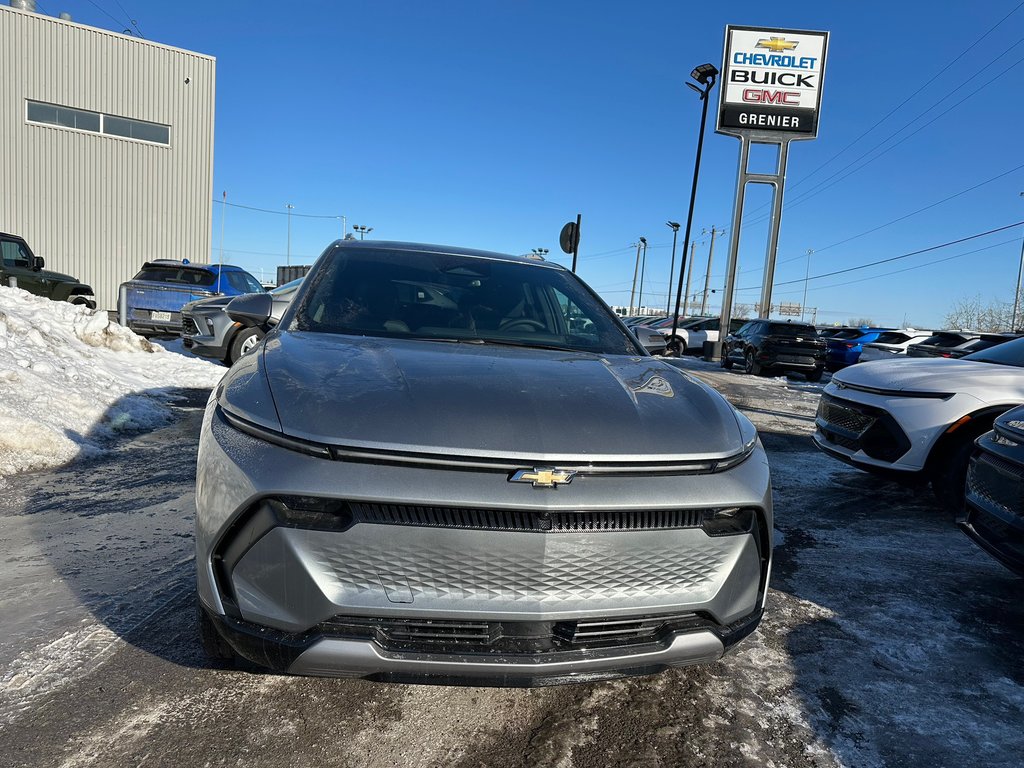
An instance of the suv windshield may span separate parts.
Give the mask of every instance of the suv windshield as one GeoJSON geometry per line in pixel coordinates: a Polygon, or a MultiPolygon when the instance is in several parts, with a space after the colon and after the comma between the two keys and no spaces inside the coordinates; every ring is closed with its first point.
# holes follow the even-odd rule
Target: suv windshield
{"type": "Polygon", "coordinates": [[[842,330],[830,335],[830,338],[840,340],[847,340],[857,338],[864,335],[864,332],[858,329],[845,329],[847,330],[842,330]]]}
{"type": "Polygon", "coordinates": [[[459,254],[337,246],[307,279],[310,283],[288,327],[293,330],[386,337],[507,344],[585,351],[603,354],[642,354],[636,344],[621,330],[609,312],[575,276],[564,270],[538,264],[520,263],[459,254]]]}
{"type": "Polygon", "coordinates": [[[967,360],[1020,367],[1024,367],[1024,338],[1022,338],[1000,344],[990,348],[967,355],[960,359],[967,360]]]}
{"type": "Polygon", "coordinates": [[[911,337],[906,334],[901,332],[886,332],[879,335],[875,343],[878,344],[899,344],[906,341],[911,337]]]}

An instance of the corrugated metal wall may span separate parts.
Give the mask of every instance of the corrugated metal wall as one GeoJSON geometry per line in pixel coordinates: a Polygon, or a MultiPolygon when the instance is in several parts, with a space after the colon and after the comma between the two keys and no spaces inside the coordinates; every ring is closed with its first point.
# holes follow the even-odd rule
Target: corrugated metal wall
{"type": "Polygon", "coordinates": [[[144,261],[159,258],[188,258],[199,263],[208,261],[212,216],[212,183],[215,65],[214,58],[106,31],[0,6],[0,230],[24,236],[37,255],[44,256],[47,268],[74,275],[94,288],[99,308],[115,309],[118,284],[134,275],[144,261]],[[26,123],[26,99],[170,125],[170,147],[98,134],[26,123]]]}

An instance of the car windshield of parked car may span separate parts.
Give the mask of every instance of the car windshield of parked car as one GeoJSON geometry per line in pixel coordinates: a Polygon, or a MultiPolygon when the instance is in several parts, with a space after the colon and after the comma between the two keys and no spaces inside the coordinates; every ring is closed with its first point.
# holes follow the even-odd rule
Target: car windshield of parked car
{"type": "Polygon", "coordinates": [[[769,330],[769,335],[778,336],[790,336],[815,337],[816,335],[814,328],[810,326],[786,323],[771,323],[769,330]]]}
{"type": "Polygon", "coordinates": [[[878,344],[899,344],[906,341],[910,338],[907,334],[900,332],[886,332],[879,335],[875,342],[878,344]]]}
{"type": "Polygon", "coordinates": [[[1007,365],[1018,367],[1024,367],[1024,338],[1022,338],[1000,344],[990,348],[967,355],[960,359],[966,360],[1007,365]]]}
{"type": "Polygon", "coordinates": [[[544,265],[457,254],[338,246],[308,278],[310,283],[289,325],[292,330],[440,341],[507,344],[612,354],[639,354],[641,349],[615,322],[611,314],[575,276],[564,270],[544,265]]]}

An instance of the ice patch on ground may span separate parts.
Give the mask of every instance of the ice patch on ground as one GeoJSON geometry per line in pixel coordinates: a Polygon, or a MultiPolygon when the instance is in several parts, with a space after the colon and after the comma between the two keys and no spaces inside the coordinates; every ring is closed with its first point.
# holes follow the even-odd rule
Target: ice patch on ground
{"type": "Polygon", "coordinates": [[[0,286],[0,425],[0,479],[14,473],[59,465],[79,456],[96,454],[116,433],[154,427],[166,421],[171,413],[166,404],[167,391],[175,388],[212,388],[224,372],[224,368],[200,359],[169,352],[109,320],[106,312],[34,296],[25,291],[0,286]]]}

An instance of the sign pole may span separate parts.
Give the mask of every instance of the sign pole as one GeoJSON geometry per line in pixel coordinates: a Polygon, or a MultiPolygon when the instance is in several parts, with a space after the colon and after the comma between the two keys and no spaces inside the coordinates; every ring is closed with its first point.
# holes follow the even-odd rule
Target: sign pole
{"type": "Polygon", "coordinates": [[[719,345],[723,342],[729,331],[731,319],[735,287],[741,226],[745,197],[747,169],[748,165],[750,144],[749,139],[746,135],[740,135],[741,145],[738,175],[727,261],[726,276],[719,329],[719,345]]]}
{"type": "Polygon", "coordinates": [[[774,181],[769,182],[774,188],[768,241],[762,289],[760,317],[767,318],[770,310],[778,243],[782,214],[789,141],[782,141],[779,146],[777,173],[774,181]]]}
{"type": "Polygon", "coordinates": [[[578,249],[580,237],[581,219],[581,214],[577,213],[576,226],[573,241],[573,253],[572,267],[571,271],[575,274],[577,269],[578,249]]]}

